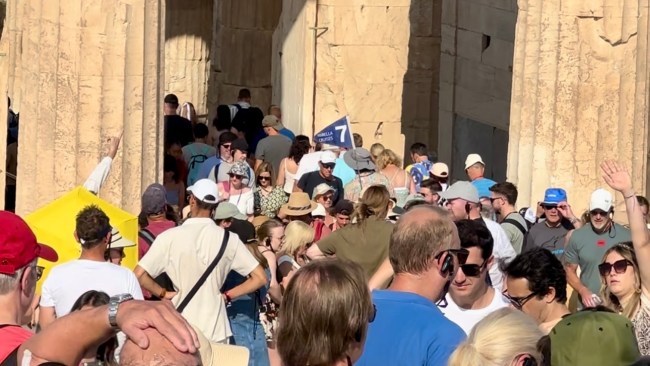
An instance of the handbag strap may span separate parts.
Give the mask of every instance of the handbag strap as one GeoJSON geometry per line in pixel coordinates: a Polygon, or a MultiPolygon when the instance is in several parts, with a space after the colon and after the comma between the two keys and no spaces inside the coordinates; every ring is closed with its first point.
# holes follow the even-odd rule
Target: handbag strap
{"type": "Polygon", "coordinates": [[[229,236],[229,231],[224,229],[224,235],[221,247],[216,257],[215,258],[193,287],[185,298],[177,308],[178,313],[182,313],[185,308],[213,271],[223,256],[228,242],[229,236]]]}

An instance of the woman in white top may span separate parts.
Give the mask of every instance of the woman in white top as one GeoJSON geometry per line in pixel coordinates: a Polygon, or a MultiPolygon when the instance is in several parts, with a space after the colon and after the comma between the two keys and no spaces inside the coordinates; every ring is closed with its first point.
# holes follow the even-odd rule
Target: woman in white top
{"type": "Polygon", "coordinates": [[[650,355],[650,233],[647,229],[642,211],[635,195],[629,173],[619,162],[608,161],[601,164],[604,179],[610,187],[620,192],[624,197],[632,238],[632,243],[619,243],[607,251],[599,268],[603,285],[601,292],[601,296],[605,305],[625,316],[633,323],[639,349],[643,356],[650,355]]]}
{"type": "Polygon", "coordinates": [[[232,166],[228,173],[230,180],[218,183],[220,199],[222,200],[226,200],[235,205],[236,205],[241,213],[247,215],[249,221],[252,221],[254,210],[254,194],[252,190],[243,183],[243,179],[248,177],[248,166],[245,162],[237,161],[232,166]]]}
{"type": "Polygon", "coordinates": [[[389,178],[390,183],[393,188],[395,197],[397,201],[397,206],[402,207],[405,203],[407,197],[411,194],[416,194],[416,188],[413,180],[408,172],[400,168],[402,161],[391,149],[384,149],[378,156],[376,160],[378,171],[389,178]]]}
{"type": "Polygon", "coordinates": [[[309,152],[310,146],[308,140],[306,143],[305,141],[296,139],[293,143],[288,157],[283,159],[280,164],[276,185],[283,187],[284,191],[288,195],[293,191],[298,165],[303,156],[309,152]]]}

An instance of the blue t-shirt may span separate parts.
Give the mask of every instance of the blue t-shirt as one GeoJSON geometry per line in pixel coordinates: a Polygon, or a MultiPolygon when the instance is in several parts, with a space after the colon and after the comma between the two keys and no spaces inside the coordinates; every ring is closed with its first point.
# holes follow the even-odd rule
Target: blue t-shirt
{"type": "Polygon", "coordinates": [[[449,356],[465,338],[465,334],[461,328],[443,315],[433,302],[417,294],[404,292],[385,290],[376,290],[372,292],[373,302],[377,309],[376,319],[369,325],[368,334],[363,353],[356,366],[370,366],[381,365],[402,366],[425,365],[430,366],[447,365],[449,356]]]}
{"type": "Polygon", "coordinates": [[[420,185],[422,181],[429,178],[429,172],[431,168],[433,163],[427,159],[423,161],[412,164],[410,169],[410,173],[415,183],[416,187],[416,191],[419,192],[420,190],[420,185]]]}
{"type": "Polygon", "coordinates": [[[202,179],[209,178],[210,173],[213,168],[221,163],[221,159],[216,156],[215,156],[208,158],[201,166],[199,172],[197,176],[197,181],[198,179],[202,179]]]}
{"type": "Polygon", "coordinates": [[[471,182],[475,187],[477,190],[479,194],[479,198],[487,197],[491,197],[491,193],[489,189],[490,188],[496,184],[496,182],[490,179],[486,178],[479,178],[471,182]]]}
{"type": "Polygon", "coordinates": [[[295,134],[290,130],[286,128],[284,128],[280,130],[279,129],[278,133],[287,137],[292,141],[296,140],[295,139],[295,134]]]}
{"type": "Polygon", "coordinates": [[[336,164],[332,174],[337,177],[341,179],[343,186],[344,186],[350,182],[355,178],[356,174],[354,170],[349,166],[347,165],[342,157],[338,157],[335,163],[336,164]]]}

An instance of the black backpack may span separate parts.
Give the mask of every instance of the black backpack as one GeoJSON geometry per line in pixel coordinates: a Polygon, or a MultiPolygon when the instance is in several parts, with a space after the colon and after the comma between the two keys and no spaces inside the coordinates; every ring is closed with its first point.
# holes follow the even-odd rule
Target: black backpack
{"type": "MultiPolygon", "coordinates": [[[[166,273],[162,273],[154,279],[155,282],[169,292],[176,291],[172,281],[166,273]]],[[[145,228],[142,228],[137,235],[151,246],[155,240],[156,236],[152,232],[145,228]]],[[[153,294],[151,300],[162,300],[153,294]]]]}

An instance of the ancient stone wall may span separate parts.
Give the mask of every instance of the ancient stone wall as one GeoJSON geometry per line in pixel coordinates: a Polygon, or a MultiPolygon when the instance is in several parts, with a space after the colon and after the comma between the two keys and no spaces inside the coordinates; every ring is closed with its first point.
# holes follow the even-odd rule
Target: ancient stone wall
{"type": "Polygon", "coordinates": [[[211,52],[212,63],[208,96],[208,104],[211,117],[215,112],[215,105],[235,103],[239,88],[250,88],[252,95],[253,104],[260,107],[265,111],[271,103],[272,88],[271,63],[273,33],[277,26],[282,8],[282,0],[215,0],[214,11],[215,24],[211,52]]]}
{"type": "Polygon", "coordinates": [[[165,29],[165,70],[164,93],[176,93],[181,104],[185,102],[191,102],[194,106],[198,115],[203,116],[207,115],[207,109],[208,81],[210,73],[210,48],[212,44],[213,26],[213,0],[166,0],[165,29]]]}
{"type": "MultiPolygon", "coordinates": [[[[552,186],[565,188],[577,214],[588,206],[590,192],[605,185],[600,176],[599,163],[607,158],[618,158],[630,167],[635,189],[640,193],[646,188],[648,121],[648,31],[649,11],[648,0],[592,1],[520,0],[515,51],[508,167],[508,177],[519,185],[521,205],[541,200],[545,188],[552,186]]],[[[622,198],[617,197],[618,208],[623,206],[622,198]]]]}
{"type": "MultiPolygon", "coordinates": [[[[505,146],[502,152],[493,149],[494,144],[503,144],[502,137],[508,129],[512,75],[512,65],[517,13],[517,0],[442,0],[442,39],[440,69],[439,150],[441,160],[451,162],[452,174],[455,178],[464,178],[464,160],[467,154],[472,152],[481,153],[486,161],[490,174],[492,165],[505,160],[505,146]],[[483,136],[473,139],[468,139],[472,133],[483,136]],[[480,126],[480,134],[474,126],[480,126]],[[455,133],[457,138],[452,137],[455,133]]],[[[505,179],[505,163],[501,168],[494,171],[495,178],[505,179]]]]}
{"type": "MultiPolygon", "coordinates": [[[[19,44],[10,50],[8,68],[1,69],[3,75],[8,74],[10,88],[20,101],[21,126],[19,141],[17,212],[25,214],[55,199],[74,187],[82,184],[107,150],[107,139],[123,131],[124,135],[121,147],[106,185],[99,194],[103,198],[133,213],[139,212],[139,199],[143,186],[158,180],[162,146],[161,110],[163,70],[162,39],[164,3],[156,0],[127,0],[116,2],[85,0],[69,3],[57,1],[21,0],[19,17],[9,21],[10,41],[19,44]],[[20,83],[15,83],[17,73],[21,75],[20,83]]],[[[17,2],[10,2],[9,16],[18,12],[17,2]]]]}
{"type": "Polygon", "coordinates": [[[282,7],[282,13],[277,27],[273,35],[272,58],[272,73],[273,77],[272,104],[281,105],[283,113],[283,124],[288,128],[297,133],[310,133],[312,128],[312,113],[314,77],[314,30],[309,28],[314,27],[316,11],[316,0],[283,0],[282,7]]]}

